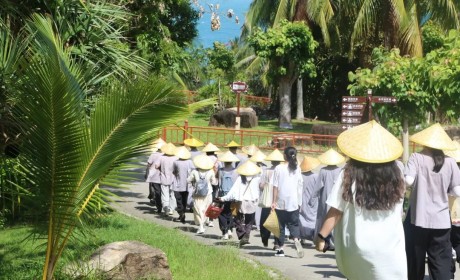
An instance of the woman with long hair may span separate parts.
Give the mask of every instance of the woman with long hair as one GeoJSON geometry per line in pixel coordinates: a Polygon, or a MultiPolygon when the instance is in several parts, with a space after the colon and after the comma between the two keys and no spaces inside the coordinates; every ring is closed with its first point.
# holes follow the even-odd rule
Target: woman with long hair
{"type": "Polygon", "coordinates": [[[300,168],[299,168],[297,160],[297,150],[293,147],[287,147],[284,151],[285,164],[281,164],[275,167],[273,178],[273,197],[272,210],[275,209],[279,221],[280,231],[280,236],[278,240],[278,248],[274,256],[284,257],[285,227],[287,226],[291,235],[294,239],[294,242],[297,254],[300,259],[304,254],[300,240],[300,233],[299,210],[302,203],[302,198],[303,182],[300,168]]]}
{"type": "Polygon", "coordinates": [[[408,279],[423,279],[425,272],[425,257],[428,256],[428,268],[432,279],[451,279],[452,247],[450,240],[451,223],[448,200],[449,193],[459,196],[460,192],[460,172],[454,159],[449,157],[445,157],[443,150],[455,150],[456,148],[453,142],[447,134],[439,124],[435,124],[424,130],[413,135],[409,140],[423,146],[423,150],[412,154],[409,159],[405,171],[405,177],[407,185],[412,187],[409,202],[409,210],[405,220],[406,250],[408,265],[408,279]]]}
{"type": "Polygon", "coordinates": [[[373,120],[348,130],[339,135],[337,142],[340,149],[343,153],[350,157],[333,188],[327,200],[327,204],[330,208],[316,239],[316,250],[325,252],[328,248],[330,235],[334,228],[335,238],[335,252],[337,265],[341,273],[348,279],[359,280],[379,279],[398,280],[406,279],[407,275],[404,236],[402,221],[402,210],[405,187],[402,167],[395,160],[401,156],[403,149],[399,140],[373,120]]]}

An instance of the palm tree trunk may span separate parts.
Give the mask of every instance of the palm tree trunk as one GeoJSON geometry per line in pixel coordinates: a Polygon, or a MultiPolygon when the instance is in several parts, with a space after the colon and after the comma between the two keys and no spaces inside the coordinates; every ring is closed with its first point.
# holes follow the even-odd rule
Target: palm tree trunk
{"type": "Polygon", "coordinates": [[[279,127],[282,128],[292,129],[291,118],[291,93],[292,83],[289,78],[281,78],[279,81],[279,97],[280,101],[279,122],[279,127]]]}
{"type": "Polygon", "coordinates": [[[297,81],[297,106],[296,119],[298,120],[302,120],[304,119],[303,102],[303,80],[300,76],[297,81]]]}

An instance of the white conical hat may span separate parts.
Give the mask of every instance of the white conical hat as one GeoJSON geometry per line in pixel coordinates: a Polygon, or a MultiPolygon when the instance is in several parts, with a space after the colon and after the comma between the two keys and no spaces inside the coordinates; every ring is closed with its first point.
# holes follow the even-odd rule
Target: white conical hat
{"type": "Polygon", "coordinates": [[[409,140],[420,145],[436,149],[443,150],[455,150],[456,148],[452,140],[444,130],[439,123],[437,123],[411,136],[409,140]]]}
{"type": "Polygon", "coordinates": [[[186,160],[191,158],[191,154],[189,150],[184,146],[180,146],[182,147],[176,147],[174,155],[176,156],[180,159],[182,159],[186,160]]]}
{"type": "Polygon", "coordinates": [[[207,170],[211,169],[214,167],[214,163],[211,159],[210,157],[205,154],[201,154],[199,155],[198,155],[193,158],[193,162],[196,167],[200,169],[207,170]]]}
{"type": "Polygon", "coordinates": [[[202,152],[216,152],[221,150],[216,146],[210,142],[202,149],[202,152]]]}
{"type": "Polygon", "coordinates": [[[318,159],[322,164],[329,165],[337,165],[343,163],[345,160],[345,158],[336,151],[333,149],[329,149],[329,150],[319,156],[318,155],[318,159]]]}
{"type": "Polygon", "coordinates": [[[242,148],[242,151],[248,155],[254,156],[253,155],[260,149],[253,144],[249,145],[251,146],[246,146],[242,148]]]}
{"type": "Polygon", "coordinates": [[[162,152],[166,155],[174,155],[176,147],[172,143],[168,143],[164,145],[163,145],[161,149],[162,152]]]}
{"type": "Polygon", "coordinates": [[[231,152],[229,151],[226,152],[218,156],[218,160],[221,162],[238,162],[240,161],[238,157],[231,152]]]}
{"type": "Polygon", "coordinates": [[[265,159],[267,161],[274,161],[283,162],[285,161],[284,158],[283,154],[277,149],[276,149],[268,155],[265,159]]]}
{"type": "Polygon", "coordinates": [[[184,139],[184,144],[190,147],[200,147],[204,145],[204,143],[194,138],[184,139]]]}
{"type": "Polygon", "coordinates": [[[161,147],[167,143],[161,138],[159,138],[155,140],[151,143],[150,147],[151,151],[151,152],[155,152],[160,149],[163,148],[161,147]]]}
{"type": "Polygon", "coordinates": [[[458,148],[456,150],[452,151],[445,151],[445,154],[448,156],[453,158],[456,162],[460,162],[460,143],[456,141],[454,141],[454,145],[458,148]]]}
{"type": "Polygon", "coordinates": [[[305,156],[304,156],[303,160],[300,165],[300,168],[302,172],[307,172],[312,170],[319,166],[321,164],[319,160],[316,158],[305,156]]]}
{"type": "Polygon", "coordinates": [[[261,168],[257,166],[257,164],[249,160],[241,164],[237,167],[237,173],[241,175],[250,176],[256,175],[260,173],[261,173],[261,168]]]}
{"type": "Polygon", "coordinates": [[[257,150],[253,156],[250,156],[252,157],[248,160],[258,163],[256,162],[263,162],[266,158],[266,156],[262,151],[258,150],[258,152],[257,150]]]}
{"type": "Polygon", "coordinates": [[[338,146],[343,153],[351,158],[362,162],[375,163],[380,163],[389,162],[395,160],[401,156],[403,152],[403,148],[401,142],[393,135],[374,120],[357,126],[343,132],[338,136],[337,141],[338,146]]]}

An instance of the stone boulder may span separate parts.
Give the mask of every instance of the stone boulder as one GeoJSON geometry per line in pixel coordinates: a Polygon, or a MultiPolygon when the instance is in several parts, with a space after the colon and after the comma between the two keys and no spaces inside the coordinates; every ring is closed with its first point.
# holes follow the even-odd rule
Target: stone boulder
{"type": "MultiPolygon", "coordinates": [[[[236,121],[237,107],[228,108],[212,115],[209,122],[209,126],[216,126],[235,127],[236,121]]],[[[240,108],[240,116],[241,120],[240,127],[243,128],[252,128],[258,126],[258,118],[255,111],[251,108],[240,108]]]]}
{"type": "MultiPolygon", "coordinates": [[[[344,131],[343,127],[343,124],[313,124],[311,132],[312,134],[323,135],[333,135],[337,136],[344,131]]],[[[315,144],[319,145],[332,146],[336,146],[336,142],[337,141],[325,138],[321,140],[315,140],[315,144]]]]}
{"type": "Polygon", "coordinates": [[[127,279],[156,279],[169,280],[173,279],[165,253],[158,249],[137,241],[123,241],[107,244],[100,248],[91,256],[90,261],[85,264],[79,264],[72,266],[66,268],[67,274],[71,275],[75,278],[83,278],[88,272],[92,272],[98,275],[102,275],[104,279],[122,280],[127,279]],[[82,272],[82,267],[87,270],[82,272]]]}

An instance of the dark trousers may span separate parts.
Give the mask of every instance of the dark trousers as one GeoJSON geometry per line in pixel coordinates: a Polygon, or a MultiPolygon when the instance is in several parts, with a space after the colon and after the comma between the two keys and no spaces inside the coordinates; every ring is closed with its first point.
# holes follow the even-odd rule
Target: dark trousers
{"type": "Polygon", "coordinates": [[[406,221],[404,226],[406,243],[406,250],[408,270],[408,280],[420,280],[424,279],[425,271],[425,256],[428,255],[428,268],[432,279],[439,280],[449,280],[451,275],[452,253],[452,247],[450,241],[450,228],[446,229],[427,229],[416,226],[406,221]]]}
{"type": "Polygon", "coordinates": [[[300,239],[300,228],[299,223],[300,225],[299,216],[299,210],[290,211],[275,209],[276,213],[278,217],[280,229],[280,235],[279,239],[278,244],[280,247],[284,246],[285,238],[285,227],[287,226],[290,232],[290,235],[294,238],[300,239]]]}
{"type": "Polygon", "coordinates": [[[250,234],[252,227],[255,223],[255,213],[250,214],[246,214],[238,213],[236,217],[234,219],[234,223],[236,230],[237,235],[239,240],[243,239],[243,238],[248,240],[250,236],[250,234]]]}
{"type": "Polygon", "coordinates": [[[155,204],[158,213],[161,213],[162,209],[161,192],[161,184],[159,183],[150,183],[153,185],[154,195],[155,204]]]}
{"type": "Polygon", "coordinates": [[[154,189],[154,185],[153,183],[149,183],[149,192],[148,199],[151,199],[149,200],[154,201],[155,195],[154,189]]]}
{"type": "Polygon", "coordinates": [[[460,227],[456,226],[452,226],[451,229],[451,233],[450,238],[452,246],[456,253],[456,260],[452,260],[451,275],[451,279],[455,278],[454,277],[454,273],[456,272],[456,262],[459,262],[460,264],[460,227]]]}
{"type": "MultiPolygon", "coordinates": [[[[259,221],[260,231],[260,235],[263,243],[266,244],[268,241],[271,235],[271,232],[263,226],[268,217],[271,212],[271,208],[261,208],[260,223],[259,221]]],[[[278,245],[279,243],[279,241],[277,237],[274,237],[275,241],[275,244],[278,245]]]]}
{"type": "Polygon", "coordinates": [[[187,207],[188,191],[185,191],[181,192],[175,191],[174,193],[175,199],[176,197],[177,206],[176,210],[181,217],[184,213],[185,214],[187,207]]]}
{"type": "Polygon", "coordinates": [[[224,202],[223,206],[224,206],[222,211],[218,218],[219,222],[219,227],[222,232],[222,234],[226,234],[228,231],[229,230],[233,228],[233,218],[230,207],[231,202],[224,202]]]}

